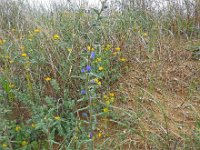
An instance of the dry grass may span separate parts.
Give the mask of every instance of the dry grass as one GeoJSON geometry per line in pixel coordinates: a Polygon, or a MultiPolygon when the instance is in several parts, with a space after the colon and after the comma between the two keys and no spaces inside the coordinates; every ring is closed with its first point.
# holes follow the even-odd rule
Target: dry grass
{"type": "MultiPolygon", "coordinates": [[[[179,149],[190,148],[195,149],[198,147],[193,147],[191,142],[187,148],[187,142],[188,138],[193,139],[193,134],[195,131],[196,123],[200,118],[200,97],[198,89],[200,82],[200,69],[199,71],[200,62],[192,60],[191,53],[184,50],[188,43],[183,40],[164,41],[163,45],[159,52],[161,52],[152,54],[151,59],[148,59],[147,54],[143,49],[142,52],[142,57],[133,59],[133,61],[129,62],[129,70],[113,87],[120,98],[121,97],[125,98],[120,99],[115,103],[115,107],[126,110],[124,111],[115,111],[122,115],[125,111],[136,115],[135,120],[129,116],[125,115],[123,119],[122,118],[118,121],[127,125],[125,128],[120,128],[117,124],[113,129],[113,124],[104,131],[107,132],[111,135],[114,135],[110,138],[104,138],[107,140],[101,140],[104,142],[108,140],[107,144],[113,146],[113,142],[118,144],[118,148],[123,149],[179,149]],[[119,140],[119,135],[124,133],[124,140],[119,140]]],[[[135,55],[129,55],[130,56],[137,56],[135,55]]]]}

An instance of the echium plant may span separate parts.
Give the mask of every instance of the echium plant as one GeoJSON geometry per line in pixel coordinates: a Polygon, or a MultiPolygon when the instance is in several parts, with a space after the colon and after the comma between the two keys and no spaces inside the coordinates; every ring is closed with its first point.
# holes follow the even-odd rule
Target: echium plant
{"type": "Polygon", "coordinates": [[[94,105],[96,104],[97,100],[97,89],[100,85],[101,87],[101,82],[100,82],[97,74],[95,74],[95,71],[96,67],[94,62],[95,58],[95,54],[97,51],[97,49],[90,46],[87,46],[82,52],[81,57],[82,55],[81,72],[81,78],[83,81],[80,94],[82,95],[84,100],[87,105],[85,108],[87,109],[82,112],[81,116],[87,120],[88,120],[88,126],[86,130],[88,130],[85,132],[88,132],[88,137],[90,138],[91,142],[89,147],[92,149],[93,145],[93,131],[95,128],[95,124],[96,124],[95,120],[93,113],[95,113],[95,110],[94,105]]]}
{"type": "MultiPolygon", "coordinates": [[[[104,48],[100,45],[88,46],[81,51],[80,77],[82,83],[80,89],[81,101],[78,102],[83,102],[82,105],[80,103],[81,108],[79,108],[79,112],[80,116],[82,122],[86,123],[86,127],[84,124],[85,129],[84,129],[88,136],[88,141],[90,141],[89,145],[90,149],[93,149],[93,142],[96,137],[100,137],[101,135],[100,133],[96,133],[96,129],[98,128],[99,117],[106,117],[111,111],[110,107],[111,105],[114,101],[114,93],[111,93],[107,91],[105,89],[103,93],[102,94],[102,89],[108,86],[109,82],[106,83],[106,81],[109,77],[108,75],[110,68],[111,70],[110,62],[110,58],[114,57],[116,56],[112,54],[114,53],[118,53],[115,51],[111,52],[111,45],[107,44],[104,48]],[[98,120],[97,119],[97,115],[98,117],[99,115],[98,120]],[[104,93],[103,97],[102,95],[104,93]]],[[[116,67],[118,66],[113,66],[116,67]]]]}
{"type": "MultiPolygon", "coordinates": [[[[101,57],[97,58],[97,55],[101,53],[101,33],[97,32],[96,34],[97,34],[95,39],[95,47],[94,47],[90,44],[85,48],[83,49],[81,54],[82,58],[81,65],[80,64],[81,70],[81,78],[83,81],[80,94],[84,97],[83,98],[87,105],[83,111],[81,115],[82,117],[86,119],[88,124],[87,127],[86,131],[90,140],[89,147],[89,149],[93,149],[93,137],[97,122],[96,114],[98,113],[99,109],[99,107],[97,101],[99,97],[97,90],[101,85],[101,81],[100,81],[103,76],[104,67],[103,66],[99,66],[98,62],[101,62],[101,57]]],[[[97,16],[96,22],[94,28],[94,29],[99,32],[98,25],[101,19],[101,15],[105,8],[106,8],[105,5],[106,1],[102,1],[102,6],[100,10],[94,9],[93,9],[97,16]]]]}

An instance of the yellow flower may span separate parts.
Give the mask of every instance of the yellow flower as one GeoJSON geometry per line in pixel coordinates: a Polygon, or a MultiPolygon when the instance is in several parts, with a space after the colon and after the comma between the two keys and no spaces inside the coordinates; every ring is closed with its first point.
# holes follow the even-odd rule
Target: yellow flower
{"type": "Polygon", "coordinates": [[[103,71],[105,69],[103,67],[99,67],[99,71],[103,71]]]}
{"type": "Polygon", "coordinates": [[[68,48],[68,50],[67,48],[68,52],[72,52],[72,48],[68,48]]]}
{"type": "Polygon", "coordinates": [[[117,51],[120,51],[121,49],[122,48],[118,47],[114,49],[117,51]]]}
{"type": "Polygon", "coordinates": [[[146,37],[148,36],[148,32],[147,34],[146,32],[142,34],[145,38],[146,37]]]}
{"type": "Polygon", "coordinates": [[[96,78],[93,80],[97,83],[99,80],[96,78]]]}
{"type": "Polygon", "coordinates": [[[29,61],[28,60],[25,64],[26,69],[28,67],[30,67],[31,62],[29,61]]]}
{"type": "Polygon", "coordinates": [[[11,64],[15,62],[12,60],[9,61],[10,65],[11,64]]]}
{"type": "Polygon", "coordinates": [[[97,58],[96,61],[97,62],[101,62],[103,60],[101,58],[97,58]]]}
{"type": "Polygon", "coordinates": [[[25,53],[22,53],[21,55],[22,57],[26,57],[29,56],[25,53]]]}
{"type": "Polygon", "coordinates": [[[3,142],[2,146],[4,149],[8,147],[8,145],[4,143],[3,142]]]}
{"type": "Polygon", "coordinates": [[[10,56],[8,55],[5,56],[6,59],[10,59],[10,56]]]}
{"type": "Polygon", "coordinates": [[[104,100],[105,99],[108,99],[108,96],[107,95],[103,95],[104,100]]]}
{"type": "Polygon", "coordinates": [[[111,45],[107,44],[104,48],[104,50],[108,51],[109,50],[111,49],[111,45]]]}
{"type": "Polygon", "coordinates": [[[32,128],[36,128],[36,124],[34,123],[32,123],[31,126],[32,128]]]}
{"type": "Polygon", "coordinates": [[[15,129],[16,132],[18,132],[22,129],[21,128],[18,124],[15,129]]]}
{"type": "Polygon", "coordinates": [[[116,95],[113,93],[109,93],[110,98],[111,97],[114,97],[116,95]]]}
{"type": "Polygon", "coordinates": [[[60,121],[61,120],[60,116],[55,116],[54,119],[60,121]]]}
{"type": "Polygon", "coordinates": [[[87,50],[89,50],[90,52],[91,48],[90,46],[89,46],[87,46],[87,50]]]}
{"type": "Polygon", "coordinates": [[[3,45],[6,41],[7,40],[0,39],[0,45],[3,45]]]}
{"type": "Polygon", "coordinates": [[[32,37],[28,37],[28,40],[31,41],[32,41],[32,37]]]}
{"type": "Polygon", "coordinates": [[[110,105],[110,101],[108,100],[104,102],[108,105],[110,105]]]}
{"type": "Polygon", "coordinates": [[[99,82],[101,81],[97,82],[98,85],[101,86],[101,82],[99,82]]]}
{"type": "Polygon", "coordinates": [[[90,47],[92,46],[87,46],[87,50],[90,51],[94,51],[94,48],[90,47]]]}
{"type": "Polygon", "coordinates": [[[110,100],[111,103],[115,102],[114,101],[114,97],[111,97],[110,100]]]}
{"type": "Polygon", "coordinates": [[[10,89],[11,88],[14,88],[15,86],[15,85],[11,83],[12,84],[9,84],[10,89]]]}
{"type": "Polygon", "coordinates": [[[117,52],[114,52],[113,55],[117,55],[117,52]]]}
{"type": "Polygon", "coordinates": [[[20,46],[20,50],[22,51],[25,50],[25,46],[20,46]]]}
{"type": "Polygon", "coordinates": [[[95,77],[94,82],[100,86],[101,84],[101,82],[96,78],[95,77]]]}
{"type": "Polygon", "coordinates": [[[50,81],[52,79],[50,77],[46,77],[44,78],[46,81],[50,81]]]}
{"type": "Polygon", "coordinates": [[[120,61],[123,62],[128,61],[124,58],[120,58],[120,61]]]}
{"type": "Polygon", "coordinates": [[[102,137],[102,133],[99,132],[98,135],[99,139],[100,138],[102,137]]]}
{"type": "Polygon", "coordinates": [[[59,40],[60,38],[61,37],[57,34],[54,34],[53,37],[54,40],[59,40]]]}
{"type": "Polygon", "coordinates": [[[106,106],[106,108],[103,108],[103,112],[109,112],[109,110],[106,106]]]}
{"type": "Polygon", "coordinates": [[[41,31],[41,29],[38,29],[38,28],[33,31],[36,33],[40,33],[41,31]]]}
{"type": "Polygon", "coordinates": [[[107,48],[111,48],[111,45],[107,44],[106,46],[107,48]]]}
{"type": "Polygon", "coordinates": [[[21,144],[23,146],[25,146],[29,143],[26,141],[22,141],[21,144]]]}

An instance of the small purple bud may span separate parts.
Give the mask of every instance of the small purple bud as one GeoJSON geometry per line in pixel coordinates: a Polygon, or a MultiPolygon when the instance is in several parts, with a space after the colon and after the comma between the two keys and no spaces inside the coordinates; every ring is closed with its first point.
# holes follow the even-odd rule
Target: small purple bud
{"type": "Polygon", "coordinates": [[[86,66],[86,69],[89,73],[91,70],[91,66],[86,66]]]}
{"type": "Polygon", "coordinates": [[[95,83],[95,80],[91,80],[90,83],[93,84],[95,83]]]}
{"type": "Polygon", "coordinates": [[[91,54],[90,58],[93,59],[95,58],[95,52],[91,52],[91,54]]]}
{"type": "Polygon", "coordinates": [[[87,118],[88,116],[88,114],[86,113],[82,113],[81,115],[82,117],[87,118]]]}
{"type": "Polygon", "coordinates": [[[20,119],[16,119],[16,124],[19,124],[20,123],[20,119]]]}
{"type": "Polygon", "coordinates": [[[83,48],[83,52],[86,52],[87,50],[87,48],[83,48]]]}
{"type": "Polygon", "coordinates": [[[85,68],[81,69],[81,73],[85,73],[85,69],[83,69],[85,68]]]}
{"type": "Polygon", "coordinates": [[[92,139],[93,135],[91,131],[90,134],[90,139],[92,139]]]}
{"type": "Polygon", "coordinates": [[[81,94],[84,95],[86,94],[86,91],[85,90],[81,90],[81,94]]]}

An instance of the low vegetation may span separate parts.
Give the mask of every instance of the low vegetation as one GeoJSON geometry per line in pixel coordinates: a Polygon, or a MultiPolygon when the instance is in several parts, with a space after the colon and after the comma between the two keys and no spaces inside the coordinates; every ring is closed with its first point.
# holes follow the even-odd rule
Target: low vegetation
{"type": "Polygon", "coordinates": [[[46,149],[55,150],[70,149],[168,149],[172,150],[181,149],[200,149],[200,143],[200,39],[200,5],[199,1],[183,1],[182,4],[169,1],[167,6],[161,8],[155,7],[162,3],[153,4],[147,1],[125,1],[121,3],[116,1],[109,5],[108,1],[101,1],[101,8],[88,8],[83,4],[78,6],[71,2],[51,3],[50,8],[42,6],[34,6],[26,1],[0,0],[0,117],[1,121],[0,128],[0,149],[14,150],[31,149],[38,150],[46,149]]]}

